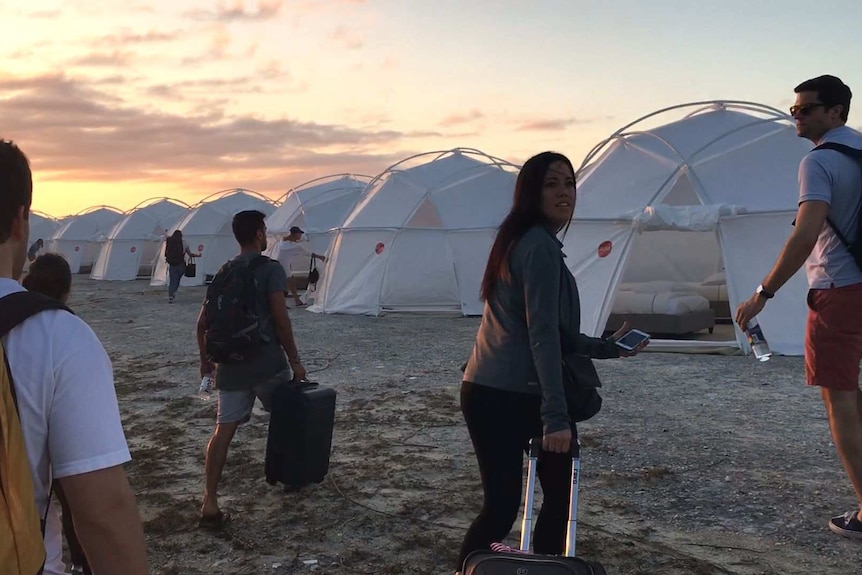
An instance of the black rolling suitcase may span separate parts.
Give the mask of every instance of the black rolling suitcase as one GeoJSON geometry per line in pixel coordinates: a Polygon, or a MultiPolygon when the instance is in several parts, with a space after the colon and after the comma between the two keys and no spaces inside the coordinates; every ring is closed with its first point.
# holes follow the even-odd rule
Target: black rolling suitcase
{"type": "Polygon", "coordinates": [[[276,388],[273,396],[265,459],[265,477],[269,484],[283,483],[288,489],[298,489],[309,484],[322,482],[328,472],[334,421],[336,393],[333,388],[321,386],[312,382],[285,382],[276,388]]]}
{"type": "Polygon", "coordinates": [[[570,500],[569,519],[566,540],[566,551],[564,556],[539,555],[529,554],[530,542],[532,531],[533,500],[536,480],[538,455],[541,448],[541,438],[531,440],[528,467],[526,492],[522,525],[520,552],[475,551],[466,557],[462,570],[463,575],[498,575],[520,573],[532,575],[607,575],[604,568],[600,563],[575,557],[578,502],[579,472],[579,442],[573,439],[572,462],[572,494],[570,500]]]}

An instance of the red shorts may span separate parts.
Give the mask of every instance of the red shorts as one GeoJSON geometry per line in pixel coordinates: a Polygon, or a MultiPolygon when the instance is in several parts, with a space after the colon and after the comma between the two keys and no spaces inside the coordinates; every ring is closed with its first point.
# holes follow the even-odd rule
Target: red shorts
{"type": "Polygon", "coordinates": [[[854,284],[846,287],[823,289],[811,289],[808,294],[808,314],[805,338],[805,361],[807,384],[840,391],[853,391],[859,389],[860,361],[862,361],[862,284],[854,284]]]}

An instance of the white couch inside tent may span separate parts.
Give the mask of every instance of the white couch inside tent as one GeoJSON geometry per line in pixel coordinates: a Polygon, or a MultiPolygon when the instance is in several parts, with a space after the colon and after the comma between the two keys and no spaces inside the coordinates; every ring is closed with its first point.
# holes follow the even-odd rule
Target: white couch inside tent
{"type": "Polygon", "coordinates": [[[62,226],[58,228],[47,245],[49,251],[62,254],[67,261],[73,274],[89,272],[99,254],[102,245],[113,226],[123,217],[123,213],[115,208],[107,206],[96,206],[83,211],[65,220],[62,226]]]}
{"type": "Polygon", "coordinates": [[[480,287],[482,274],[496,230],[511,206],[517,167],[476,150],[456,149],[451,151],[429,153],[409,158],[389,168],[370,183],[362,198],[337,232],[311,311],[376,315],[395,312],[442,312],[469,315],[481,314],[480,287]]]}
{"type": "Polygon", "coordinates": [[[301,243],[310,258],[310,253],[328,254],[336,229],[342,225],[355,206],[371,178],[367,176],[348,174],[339,174],[312,180],[289,191],[283,198],[278,208],[267,218],[268,244],[266,255],[281,262],[289,272],[296,273],[308,272],[311,260],[306,256],[300,261],[292,262],[284,261],[279,258],[282,238],[288,234],[291,227],[297,226],[305,232],[301,243]]]}
{"type": "Polygon", "coordinates": [[[165,236],[167,229],[175,225],[182,216],[190,210],[189,205],[167,198],[155,198],[145,201],[133,208],[113,227],[102,246],[90,275],[93,280],[134,280],[140,276],[147,277],[151,275],[159,247],[165,236]]]}
{"type": "MultiPolygon", "coordinates": [[[[724,341],[702,341],[684,334],[687,328],[705,329],[704,316],[719,309],[731,317],[739,303],[747,299],[770,269],[790,233],[798,199],[797,166],[812,144],[796,135],[791,117],[775,109],[752,103],[727,101],[688,104],[659,111],[628,125],[594,148],[579,171],[578,194],[574,219],[564,241],[568,265],[577,278],[581,300],[583,333],[599,335],[616,320],[633,317],[672,326],[695,322],[679,329],[682,340],[654,340],[650,349],[698,351],[738,349],[748,351],[747,341],[737,327],[724,341]],[[651,128],[644,125],[656,115],[689,113],[680,119],[651,128]]],[[[783,287],[758,318],[772,351],[795,356],[803,352],[807,283],[802,269],[783,287]]]]}
{"type": "MultiPolygon", "coordinates": [[[[223,191],[206,198],[194,206],[175,226],[168,230],[169,234],[178,228],[182,233],[184,239],[193,253],[200,253],[203,257],[196,259],[197,271],[195,278],[183,277],[181,281],[182,286],[202,285],[217,272],[220,267],[239,253],[239,248],[232,231],[232,219],[237,212],[248,210],[258,210],[269,216],[275,209],[274,202],[262,195],[247,190],[237,189],[223,191]]],[[[159,245],[156,265],[154,267],[150,285],[155,286],[164,286],[167,282],[168,267],[163,256],[164,252],[164,239],[159,245]]]]}

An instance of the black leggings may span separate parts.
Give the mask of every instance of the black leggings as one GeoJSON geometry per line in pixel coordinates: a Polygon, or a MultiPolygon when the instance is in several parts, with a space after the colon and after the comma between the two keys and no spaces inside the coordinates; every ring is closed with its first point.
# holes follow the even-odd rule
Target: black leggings
{"type": "MultiPolygon", "coordinates": [[[[502,540],[509,534],[519,511],[523,490],[523,459],[531,437],[542,437],[543,427],[540,415],[541,396],[501,390],[464,381],[461,390],[461,405],[477,458],[484,492],[483,508],[467,532],[458,559],[458,570],[469,552],[477,550],[488,550],[491,543],[502,540]]],[[[571,482],[571,458],[569,454],[541,452],[538,464],[538,477],[542,487],[543,503],[535,525],[533,540],[535,552],[539,554],[562,554],[564,550],[571,482]]]]}

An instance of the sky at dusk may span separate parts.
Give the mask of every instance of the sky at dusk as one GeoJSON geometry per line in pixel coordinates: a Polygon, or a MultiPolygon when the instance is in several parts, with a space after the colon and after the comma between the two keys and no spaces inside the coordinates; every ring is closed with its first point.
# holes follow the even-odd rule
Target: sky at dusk
{"type": "MultiPolygon", "coordinates": [[[[594,145],[625,124],[655,110],[684,102],[717,99],[747,100],[785,109],[792,103],[794,85],[825,72],[839,76],[862,98],[862,3],[854,1],[736,0],[709,2],[666,0],[459,0],[128,0],[0,0],[0,137],[14,140],[31,159],[35,177],[34,209],[61,217],[101,203],[125,210],[150,197],[169,196],[191,203],[224,188],[247,188],[274,198],[311,179],[343,172],[374,175],[408,155],[468,146],[516,163],[548,148],[568,154],[576,165],[594,145]]],[[[849,125],[862,127],[862,103],[854,102],[849,125]]]]}

